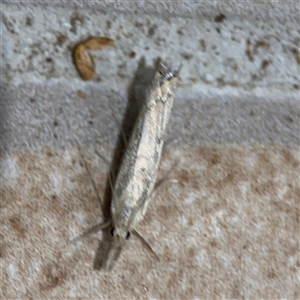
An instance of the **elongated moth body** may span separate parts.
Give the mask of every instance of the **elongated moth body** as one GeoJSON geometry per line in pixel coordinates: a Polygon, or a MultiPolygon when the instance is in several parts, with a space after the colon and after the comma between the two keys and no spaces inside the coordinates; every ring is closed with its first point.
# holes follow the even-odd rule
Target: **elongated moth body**
{"type": "Polygon", "coordinates": [[[132,231],[143,239],[136,229],[137,224],[144,218],[156,181],[158,168],[161,157],[164,141],[164,137],[174,101],[174,96],[177,86],[177,77],[180,70],[181,66],[174,67],[161,60],[157,67],[153,81],[147,92],[147,98],[139,114],[121,164],[112,193],[111,213],[112,221],[96,226],[97,230],[112,226],[113,242],[106,263],[106,269],[111,270],[120,254],[124,243],[129,237],[132,231]]]}
{"type": "Polygon", "coordinates": [[[113,245],[108,260],[108,266],[113,264],[120,254],[122,246],[125,240],[129,238],[131,232],[143,218],[146,212],[157,177],[157,172],[164,142],[164,137],[174,101],[174,96],[177,85],[177,78],[180,68],[171,66],[162,61],[158,64],[152,85],[148,91],[146,101],[139,114],[121,164],[113,191],[113,196],[111,205],[112,225],[113,245]]]}

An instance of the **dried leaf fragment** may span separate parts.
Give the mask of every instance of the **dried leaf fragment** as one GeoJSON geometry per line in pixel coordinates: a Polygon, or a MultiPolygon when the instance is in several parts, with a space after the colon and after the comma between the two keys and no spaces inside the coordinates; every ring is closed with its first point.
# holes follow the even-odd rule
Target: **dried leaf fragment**
{"type": "Polygon", "coordinates": [[[100,50],[104,48],[105,47],[109,46],[113,46],[114,44],[114,40],[111,39],[106,37],[91,37],[84,42],[84,47],[85,45],[86,50],[100,50]]]}
{"type": "Polygon", "coordinates": [[[94,78],[95,72],[95,65],[94,60],[92,54],[87,52],[89,50],[100,50],[105,47],[114,45],[114,40],[106,37],[91,37],[86,40],[80,43],[74,48],[73,53],[73,61],[78,72],[80,76],[83,80],[90,80],[94,78]]]}

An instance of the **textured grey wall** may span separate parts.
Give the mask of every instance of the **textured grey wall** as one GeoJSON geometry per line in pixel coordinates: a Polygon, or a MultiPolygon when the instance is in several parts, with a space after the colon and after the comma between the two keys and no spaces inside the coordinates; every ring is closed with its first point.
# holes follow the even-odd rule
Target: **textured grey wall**
{"type": "Polygon", "coordinates": [[[143,5],[136,3],[120,2],[117,12],[110,3],[108,7],[95,2],[73,7],[69,1],[61,6],[43,5],[25,2],[17,5],[2,4],[2,62],[1,66],[2,130],[1,134],[2,148],[66,145],[74,142],[75,136],[83,143],[90,143],[94,140],[116,141],[118,127],[112,117],[112,108],[119,119],[129,123],[143,97],[145,86],[151,78],[155,59],[160,56],[175,63],[182,62],[181,80],[169,131],[171,137],[182,136],[187,143],[205,144],[218,143],[278,143],[298,145],[299,107],[299,25],[296,17],[300,7],[295,3],[281,4],[276,2],[272,4],[226,4],[192,3],[180,4],[176,2],[143,5]],[[107,36],[115,40],[117,46],[92,52],[96,66],[96,76],[93,82],[83,82],[73,64],[71,53],[74,45],[92,35],[107,36]],[[127,107],[130,117],[123,116],[127,107]],[[144,14],[143,9],[149,9],[149,14],[144,14]],[[85,99],[80,98],[81,92],[85,95],[85,99]],[[122,15],[118,10],[127,10],[122,15]]]}
{"type": "Polygon", "coordinates": [[[299,109],[299,18],[300,6],[298,2],[275,1],[261,2],[215,1],[196,2],[186,1],[153,2],[147,1],[9,1],[1,2],[1,151],[5,150],[0,162],[1,216],[0,236],[1,284],[0,299],[125,299],[299,299],[299,170],[300,164],[299,109]],[[178,139],[166,145],[159,170],[159,178],[166,177],[139,228],[162,259],[158,262],[134,235],[128,242],[113,273],[106,273],[100,268],[111,240],[109,229],[76,244],[69,242],[99,222],[110,218],[109,209],[111,194],[108,168],[116,172],[120,164],[121,143],[120,126],[128,134],[145,95],[145,89],[153,74],[154,63],[158,56],[183,65],[167,140],[178,139]],[[96,66],[96,75],[93,81],[83,81],[75,70],[71,54],[74,46],[90,36],[106,36],[115,40],[115,46],[91,52],[96,66]],[[100,151],[109,164],[98,155],[100,151]]]}

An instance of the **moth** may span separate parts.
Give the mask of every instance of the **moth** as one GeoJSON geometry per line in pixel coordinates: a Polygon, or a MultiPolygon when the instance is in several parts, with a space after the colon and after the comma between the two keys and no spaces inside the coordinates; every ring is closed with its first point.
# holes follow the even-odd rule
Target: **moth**
{"type": "Polygon", "coordinates": [[[98,230],[111,226],[111,233],[113,237],[112,247],[109,252],[106,264],[106,269],[111,270],[118,258],[125,243],[129,238],[131,233],[135,233],[146,242],[136,228],[138,224],[144,217],[150,201],[153,195],[152,193],[157,179],[157,172],[161,157],[165,134],[174,100],[174,96],[177,88],[178,76],[181,66],[173,66],[161,60],[157,66],[154,78],[147,92],[146,100],[139,113],[130,138],[126,148],[116,180],[112,191],[111,214],[112,220],[98,226],[98,230]]]}

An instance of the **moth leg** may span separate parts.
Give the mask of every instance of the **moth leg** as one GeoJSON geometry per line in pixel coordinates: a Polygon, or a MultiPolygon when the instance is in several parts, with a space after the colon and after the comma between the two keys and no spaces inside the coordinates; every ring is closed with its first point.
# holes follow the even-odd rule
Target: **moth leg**
{"type": "Polygon", "coordinates": [[[137,229],[133,229],[133,233],[137,235],[142,241],[151,251],[160,262],[160,257],[158,255],[149,243],[137,229]]]}
{"type": "Polygon", "coordinates": [[[78,141],[76,139],[77,146],[79,150],[79,155],[80,153],[81,158],[83,161],[85,168],[88,173],[90,178],[91,178],[91,182],[96,195],[97,195],[97,197],[99,201],[99,203],[103,203],[103,200],[101,196],[99,196],[96,186],[96,185],[92,177],[92,175],[87,165],[87,163],[82,153],[81,148],[78,141]]]}
{"type": "MultiPolygon", "coordinates": [[[[158,191],[161,185],[166,181],[173,182],[178,182],[174,179],[168,179],[169,174],[170,174],[173,169],[177,164],[176,162],[170,169],[170,170],[166,172],[164,176],[160,179],[156,181],[155,185],[149,196],[151,199],[155,198],[156,194],[158,191]]],[[[141,210],[141,214],[144,216],[149,205],[150,201],[147,201],[147,202],[141,210]]]]}
{"type": "Polygon", "coordinates": [[[174,142],[176,142],[180,140],[182,140],[182,136],[178,136],[180,137],[171,137],[164,141],[164,147],[167,147],[174,142]]]}
{"type": "Polygon", "coordinates": [[[176,180],[174,179],[168,179],[168,178],[170,174],[173,170],[178,164],[178,162],[177,162],[173,164],[171,168],[167,171],[165,173],[161,179],[158,179],[150,196],[152,196],[150,197],[155,196],[151,194],[155,194],[160,186],[166,181],[173,182],[176,180]]]}
{"type": "Polygon", "coordinates": [[[180,142],[185,143],[184,137],[185,138],[189,138],[192,136],[189,134],[182,134],[182,135],[175,137],[170,137],[164,141],[164,147],[168,147],[171,144],[176,143],[180,141],[180,142]]]}
{"type": "Polygon", "coordinates": [[[106,222],[98,224],[89,229],[89,230],[78,237],[72,240],[71,243],[73,243],[77,242],[77,241],[87,237],[91,235],[92,234],[99,232],[99,231],[108,227],[111,225],[111,221],[110,220],[106,222]]]}

